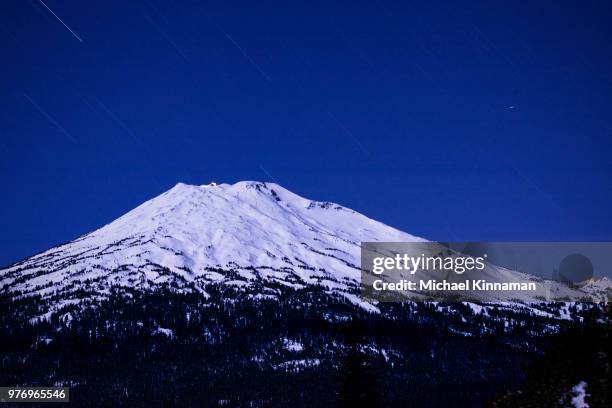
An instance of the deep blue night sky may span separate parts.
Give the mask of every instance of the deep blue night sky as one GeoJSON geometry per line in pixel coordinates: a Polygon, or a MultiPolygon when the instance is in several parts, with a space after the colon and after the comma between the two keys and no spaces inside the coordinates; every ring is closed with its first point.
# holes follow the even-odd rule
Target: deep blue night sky
{"type": "Polygon", "coordinates": [[[307,198],[338,202],[407,232],[437,240],[612,240],[612,41],[612,3],[549,2],[413,3],[381,0],[330,2],[107,0],[103,1],[43,0],[74,31],[74,35],[38,0],[5,0],[0,7],[1,78],[0,91],[0,226],[0,262],[1,266],[95,229],[180,181],[195,184],[249,180],[274,181],[307,198]]]}

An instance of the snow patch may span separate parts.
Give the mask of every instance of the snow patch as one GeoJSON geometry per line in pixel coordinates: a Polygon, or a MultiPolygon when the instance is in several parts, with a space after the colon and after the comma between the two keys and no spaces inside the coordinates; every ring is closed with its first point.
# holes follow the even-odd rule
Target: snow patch
{"type": "Polygon", "coordinates": [[[299,352],[303,351],[304,347],[303,344],[297,341],[288,339],[289,338],[284,338],[283,341],[283,348],[286,350],[293,352],[299,352]]]}
{"type": "Polygon", "coordinates": [[[153,330],[153,334],[160,334],[165,336],[171,339],[174,337],[173,331],[170,329],[169,328],[157,327],[157,328],[153,330]]]}
{"type": "Polygon", "coordinates": [[[574,395],[571,400],[571,403],[574,408],[589,408],[588,402],[586,404],[586,398],[590,395],[586,393],[586,388],[587,384],[585,381],[581,381],[571,389],[574,395]]]}

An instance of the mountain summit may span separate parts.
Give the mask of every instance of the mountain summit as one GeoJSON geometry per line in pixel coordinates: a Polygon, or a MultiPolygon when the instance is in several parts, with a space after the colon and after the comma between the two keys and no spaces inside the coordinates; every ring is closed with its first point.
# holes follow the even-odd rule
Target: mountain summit
{"type": "Polygon", "coordinates": [[[335,203],[314,201],[303,198],[274,183],[245,181],[232,184],[190,185],[179,183],[168,191],[146,202],[107,225],[72,241],[28,258],[0,271],[0,293],[13,293],[20,296],[38,295],[59,300],[57,306],[90,298],[104,298],[113,287],[153,288],[168,285],[179,290],[194,290],[206,295],[206,285],[221,283],[239,288],[259,286],[260,295],[273,294],[272,287],[285,286],[299,289],[313,284],[338,293],[355,303],[361,303],[354,294],[359,282],[360,241],[423,241],[418,238],[373,220],[335,203]]]}

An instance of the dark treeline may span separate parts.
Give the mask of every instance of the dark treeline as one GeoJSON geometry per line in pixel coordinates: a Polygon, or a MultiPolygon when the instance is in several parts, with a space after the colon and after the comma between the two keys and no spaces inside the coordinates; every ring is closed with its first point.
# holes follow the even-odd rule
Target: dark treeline
{"type": "Polygon", "coordinates": [[[592,320],[587,320],[584,324],[562,332],[552,338],[544,353],[536,357],[526,368],[526,379],[519,389],[503,392],[491,405],[496,408],[527,407],[552,407],[557,406],[574,407],[571,401],[575,394],[571,392],[573,387],[582,382],[586,383],[585,391],[588,395],[586,402],[590,408],[605,407],[612,407],[612,328],[608,322],[612,315],[612,310],[608,305],[606,322],[598,322],[594,324],[592,320]]]}
{"type": "MultiPolygon", "coordinates": [[[[94,307],[67,306],[45,319],[34,321],[30,317],[42,311],[40,299],[19,300],[0,299],[0,385],[69,386],[74,405],[92,406],[353,406],[356,401],[369,402],[371,406],[480,406],[495,400],[508,402],[512,396],[503,392],[524,387],[530,363],[542,357],[552,338],[546,331],[552,320],[543,317],[520,315],[508,310],[491,311],[487,316],[476,314],[466,305],[456,303],[444,314],[435,304],[389,304],[382,306],[380,314],[371,314],[337,297],[315,290],[301,291],[283,290],[275,299],[257,298],[250,294],[226,290],[221,286],[207,288],[209,298],[196,293],[154,292],[115,290],[107,300],[94,307]]],[[[562,324],[562,331],[570,330],[575,324],[570,321],[562,324]]],[[[595,307],[590,313],[593,319],[601,318],[595,307]]]]}

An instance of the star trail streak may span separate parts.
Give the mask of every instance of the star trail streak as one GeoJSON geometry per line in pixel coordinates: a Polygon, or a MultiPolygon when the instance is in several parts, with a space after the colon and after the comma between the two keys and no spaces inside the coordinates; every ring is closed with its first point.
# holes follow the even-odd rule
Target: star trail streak
{"type": "Polygon", "coordinates": [[[266,74],[263,70],[237,42],[217,23],[211,19],[210,20],[224,35],[241,53],[257,70],[268,82],[272,82],[271,78],[266,74]]]}
{"type": "Polygon", "coordinates": [[[50,12],[51,12],[56,19],[62,24],[63,24],[65,28],[69,30],[72,35],[80,42],[82,43],[83,41],[79,35],[78,35],[58,16],[41,0],[38,1],[50,12]]]}
{"type": "Polygon", "coordinates": [[[47,112],[41,107],[28,95],[25,92],[24,94],[23,94],[25,98],[52,124],[63,134],[68,137],[71,141],[76,142],[76,139],[64,128],[47,112]]]}

